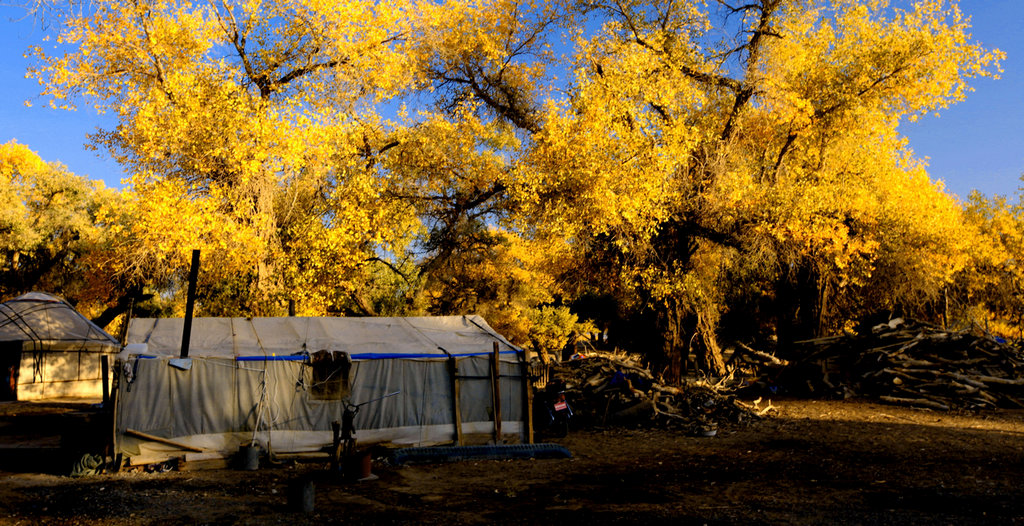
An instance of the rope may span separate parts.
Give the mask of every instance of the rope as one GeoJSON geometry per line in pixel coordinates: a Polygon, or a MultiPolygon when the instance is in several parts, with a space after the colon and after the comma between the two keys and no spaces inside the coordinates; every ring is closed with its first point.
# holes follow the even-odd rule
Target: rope
{"type": "Polygon", "coordinates": [[[436,342],[416,327],[409,322],[407,318],[401,316],[400,320],[404,322],[414,331],[418,333],[426,340],[433,345],[438,349],[445,353],[448,357],[452,357],[452,354],[441,346],[436,342]]]}
{"type": "MultiPolygon", "coordinates": [[[[272,431],[274,427],[278,422],[278,418],[275,414],[275,402],[270,394],[268,387],[267,375],[268,369],[268,361],[264,359],[262,371],[260,370],[261,377],[259,386],[260,400],[257,405],[257,422],[254,428],[253,437],[254,442],[260,423],[264,422],[263,415],[264,410],[268,412],[268,416],[265,420],[267,427],[267,446],[268,454],[273,454],[272,441],[272,431]]],[[[248,319],[260,349],[265,359],[268,355],[258,331],[252,319],[248,319]]]]}

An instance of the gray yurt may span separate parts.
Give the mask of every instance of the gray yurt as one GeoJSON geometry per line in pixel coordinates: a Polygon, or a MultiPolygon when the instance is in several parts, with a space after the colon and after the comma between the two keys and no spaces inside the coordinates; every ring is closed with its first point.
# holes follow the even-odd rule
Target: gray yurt
{"type": "Polygon", "coordinates": [[[357,407],[355,425],[358,444],[388,443],[405,447],[449,443],[530,442],[527,365],[523,352],[497,333],[479,316],[432,317],[327,318],[317,317],[248,318],[197,318],[192,320],[187,357],[181,356],[184,319],[132,319],[125,348],[118,358],[116,400],[116,447],[133,464],[146,464],[176,457],[206,458],[228,455],[244,447],[256,446],[272,454],[318,451],[333,443],[332,422],[340,421],[346,404],[357,407]]]}

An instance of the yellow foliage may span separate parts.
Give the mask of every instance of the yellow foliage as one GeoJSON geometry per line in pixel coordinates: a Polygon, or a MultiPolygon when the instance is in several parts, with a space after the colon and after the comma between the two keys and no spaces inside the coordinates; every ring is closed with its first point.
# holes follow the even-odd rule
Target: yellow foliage
{"type": "Polygon", "coordinates": [[[83,16],[66,19],[61,39],[71,52],[52,56],[38,49],[34,75],[57,106],[83,100],[118,117],[119,125],[92,137],[131,172],[130,187],[108,211],[124,276],[174,278],[192,247],[210,252],[216,281],[242,280],[249,313],[277,312],[287,299],[298,299],[307,312],[335,307],[364,289],[371,264],[421,265],[418,285],[432,307],[491,309],[511,331],[529,334],[529,309],[590,286],[615,291],[634,301],[698,314],[703,331],[712,331],[735,287],[750,286],[766,295],[794,269],[809,269],[822,293],[838,294],[833,326],[844,327],[861,296],[889,305],[913,297],[933,297],[970,263],[965,242],[970,238],[957,203],[931,182],[897,131],[900,123],[943,108],[965,97],[972,77],[998,74],[1001,55],[969,40],[968,21],[952,1],[923,0],[904,10],[885,1],[747,2],[730,18],[713,2],[660,0],[589,4],[511,0],[449,0],[442,2],[297,0],[184,2],[99,0],[83,16]],[[725,281],[742,268],[745,284],[725,281]]]}

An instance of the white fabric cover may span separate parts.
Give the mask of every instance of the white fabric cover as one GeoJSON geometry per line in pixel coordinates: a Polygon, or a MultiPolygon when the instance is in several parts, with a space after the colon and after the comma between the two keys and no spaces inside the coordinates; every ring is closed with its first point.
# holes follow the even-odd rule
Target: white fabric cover
{"type": "Polygon", "coordinates": [[[101,352],[109,352],[120,347],[120,343],[113,337],[87,319],[62,299],[45,293],[32,292],[0,304],[0,341],[18,341],[27,342],[23,349],[37,351],[60,350],[85,350],[101,352]]]}
{"type": "MultiPolygon", "coordinates": [[[[493,344],[497,341],[503,361],[515,361],[515,353],[518,349],[498,334],[480,316],[446,316],[442,317],[291,317],[269,318],[195,318],[192,323],[189,347],[189,357],[255,357],[301,355],[322,350],[347,352],[355,360],[405,357],[410,358],[444,358],[450,355],[465,356],[491,353],[493,344]]],[[[146,344],[144,354],[156,356],[179,356],[185,320],[181,318],[139,318],[130,321],[126,344],[146,344]]]]}

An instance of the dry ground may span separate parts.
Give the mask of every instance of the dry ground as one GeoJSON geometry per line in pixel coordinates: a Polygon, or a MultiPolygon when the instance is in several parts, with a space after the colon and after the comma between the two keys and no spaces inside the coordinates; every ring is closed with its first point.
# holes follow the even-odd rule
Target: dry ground
{"type": "Polygon", "coordinates": [[[252,472],[231,470],[107,475],[78,479],[42,474],[4,473],[0,487],[0,524],[394,524],[579,524],[1003,524],[1024,523],[1024,413],[1003,411],[972,415],[913,410],[856,400],[838,401],[776,401],[777,416],[741,429],[722,429],[716,438],[697,438],[670,431],[612,429],[575,431],[559,441],[575,454],[572,460],[483,461],[397,467],[376,463],[373,469],[379,480],[344,485],[323,476],[325,466],[318,464],[267,466],[252,472]],[[315,509],[312,515],[294,511],[287,505],[288,486],[306,476],[315,478],[315,509]]]}

